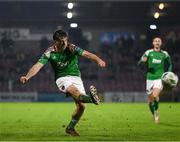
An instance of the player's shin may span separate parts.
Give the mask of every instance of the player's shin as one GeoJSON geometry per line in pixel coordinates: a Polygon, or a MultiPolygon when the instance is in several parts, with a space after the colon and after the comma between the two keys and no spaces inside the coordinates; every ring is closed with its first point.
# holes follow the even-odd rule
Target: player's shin
{"type": "Polygon", "coordinates": [[[154,117],[153,115],[155,123],[159,123],[160,120],[159,115],[158,109],[159,105],[158,107],[159,103],[159,98],[156,98],[154,101],[154,110],[155,108],[154,117]]]}
{"type": "Polygon", "coordinates": [[[75,125],[77,124],[81,117],[85,109],[85,105],[81,103],[76,103],[76,108],[73,114],[72,113],[72,118],[69,124],[66,129],[74,129],[75,125]]]}
{"type": "Polygon", "coordinates": [[[159,107],[159,99],[157,99],[154,101],[154,105],[155,111],[157,111],[159,107]]]}
{"type": "Polygon", "coordinates": [[[77,124],[79,120],[77,120],[73,118],[72,118],[70,122],[67,127],[67,129],[74,129],[75,125],[77,124]]]}
{"type": "Polygon", "coordinates": [[[152,114],[154,115],[155,111],[155,107],[154,102],[149,102],[149,107],[152,114]]]}

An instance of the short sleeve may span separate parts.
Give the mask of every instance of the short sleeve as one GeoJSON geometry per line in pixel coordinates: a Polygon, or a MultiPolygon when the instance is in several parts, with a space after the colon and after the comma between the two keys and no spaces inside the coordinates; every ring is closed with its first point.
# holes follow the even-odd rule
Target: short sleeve
{"type": "Polygon", "coordinates": [[[53,47],[49,47],[40,58],[39,61],[40,63],[44,64],[44,65],[48,63],[50,56],[51,51],[55,50],[54,49],[53,47]]]}
{"type": "Polygon", "coordinates": [[[168,52],[164,51],[165,55],[165,58],[169,66],[168,67],[168,71],[172,71],[172,63],[170,55],[169,56],[168,52]]]}
{"type": "Polygon", "coordinates": [[[48,61],[48,56],[47,58],[45,54],[44,54],[40,57],[39,62],[43,64],[44,64],[44,65],[48,63],[49,59],[48,61]]]}
{"type": "Polygon", "coordinates": [[[70,51],[74,54],[80,56],[82,56],[84,50],[81,48],[72,44],[70,44],[69,47],[70,51]]]}
{"type": "Polygon", "coordinates": [[[144,57],[148,57],[149,55],[149,51],[146,51],[141,57],[142,62],[143,60],[144,57]]]}
{"type": "Polygon", "coordinates": [[[76,54],[80,56],[82,56],[82,54],[84,50],[82,48],[78,47],[76,47],[76,54]]]}
{"type": "Polygon", "coordinates": [[[151,50],[147,50],[144,54],[143,56],[148,57],[150,52],[151,52],[151,50]]]}
{"type": "Polygon", "coordinates": [[[165,55],[166,58],[170,58],[170,54],[169,56],[168,52],[164,51],[165,55]]]}

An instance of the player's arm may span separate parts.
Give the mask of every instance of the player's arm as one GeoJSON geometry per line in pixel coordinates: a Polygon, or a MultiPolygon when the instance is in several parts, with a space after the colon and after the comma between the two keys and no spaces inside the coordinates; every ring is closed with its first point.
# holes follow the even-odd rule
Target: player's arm
{"type": "Polygon", "coordinates": [[[43,64],[39,62],[38,62],[32,66],[29,70],[27,74],[25,76],[21,76],[20,81],[24,84],[25,83],[30,79],[37,74],[44,65],[45,64],[43,64]]]}
{"type": "Polygon", "coordinates": [[[37,74],[44,65],[48,63],[50,56],[51,50],[52,52],[53,47],[49,47],[40,58],[38,62],[31,67],[28,72],[25,76],[21,76],[20,81],[24,84],[25,83],[30,79],[37,74]]]}
{"type": "Polygon", "coordinates": [[[141,66],[147,63],[148,57],[148,52],[146,51],[142,56],[140,60],[138,61],[138,65],[141,66]]]}
{"type": "Polygon", "coordinates": [[[72,44],[71,44],[68,46],[70,50],[73,54],[79,55],[77,56],[82,56],[89,59],[94,61],[101,67],[105,67],[106,65],[105,61],[104,61],[96,55],[87,51],[80,48],[72,44]]]}
{"type": "Polygon", "coordinates": [[[138,65],[140,65],[147,62],[148,58],[146,55],[143,55],[139,61],[138,60],[138,65]]]}
{"type": "Polygon", "coordinates": [[[96,62],[100,67],[105,67],[106,65],[105,61],[104,61],[96,55],[92,53],[85,50],[82,52],[82,56],[96,62]]]}
{"type": "Polygon", "coordinates": [[[172,62],[170,57],[168,53],[166,59],[166,60],[168,64],[168,71],[172,71],[172,62]]]}

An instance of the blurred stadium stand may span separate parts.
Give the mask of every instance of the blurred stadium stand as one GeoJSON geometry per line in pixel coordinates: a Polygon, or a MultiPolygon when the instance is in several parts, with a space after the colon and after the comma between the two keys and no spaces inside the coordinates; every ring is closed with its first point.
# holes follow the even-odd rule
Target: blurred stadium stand
{"type": "MultiPolygon", "coordinates": [[[[105,10],[114,8],[116,12],[119,10],[123,13],[129,5],[125,2],[109,3],[97,2],[98,3],[91,2],[92,6],[100,13],[99,17],[92,17],[93,14],[87,10],[88,3],[82,2],[79,3],[79,11],[85,11],[86,17],[83,14],[79,16],[79,21],[80,28],[73,29],[66,26],[69,24],[65,16],[61,15],[60,21],[56,20],[59,15],[54,14],[57,7],[55,2],[50,3],[48,2],[43,3],[37,2],[35,7],[33,6],[34,2],[29,2],[29,10],[34,7],[35,13],[37,13],[40,6],[44,12],[49,4],[54,11],[47,15],[48,11],[44,16],[30,13],[26,8],[28,3],[24,2],[18,2],[19,7],[26,12],[22,15],[13,1],[12,3],[0,2],[0,9],[7,8],[12,8],[10,12],[5,14],[5,16],[0,12],[1,17],[3,16],[0,21],[0,37],[1,41],[0,46],[0,92],[25,92],[54,93],[58,93],[58,90],[55,84],[53,71],[48,65],[40,71],[41,72],[26,85],[21,85],[19,81],[19,77],[27,72],[30,67],[37,61],[46,48],[52,44],[52,40],[51,37],[53,32],[59,25],[60,22],[63,27],[69,31],[71,41],[81,47],[95,53],[107,61],[107,69],[100,69],[95,63],[83,58],[78,59],[85,87],[88,92],[88,86],[94,84],[98,89],[100,93],[111,92],[145,92],[145,70],[141,70],[137,65],[137,63],[143,53],[150,48],[151,33],[147,29],[152,18],[147,17],[143,12],[150,8],[157,3],[149,2],[134,3],[134,7],[130,5],[131,9],[127,15],[118,14],[114,12],[107,13],[105,10]],[[143,14],[139,20],[138,20],[133,13],[137,10],[137,14],[143,14]],[[107,15],[103,17],[103,10],[107,15]],[[13,15],[13,12],[18,15],[19,16],[13,15]],[[39,15],[42,19],[37,19],[39,15]],[[83,19],[87,17],[90,19],[83,19]],[[99,6],[103,3],[102,7],[99,6]],[[53,26],[49,26],[50,23],[53,26]]],[[[157,24],[162,25],[158,32],[163,36],[164,42],[164,49],[168,51],[172,58],[174,70],[173,70],[180,78],[180,27],[178,25],[180,18],[171,8],[169,13],[173,15],[169,21],[164,16],[157,24]],[[176,24],[171,24],[176,20],[176,24]]],[[[179,93],[180,89],[180,85],[173,91],[173,96],[170,101],[180,101],[179,93]]],[[[65,6],[59,3],[63,14],[65,6]]],[[[164,96],[164,100],[169,100],[168,95],[164,96]]],[[[176,5],[176,10],[179,8],[176,5]]]]}

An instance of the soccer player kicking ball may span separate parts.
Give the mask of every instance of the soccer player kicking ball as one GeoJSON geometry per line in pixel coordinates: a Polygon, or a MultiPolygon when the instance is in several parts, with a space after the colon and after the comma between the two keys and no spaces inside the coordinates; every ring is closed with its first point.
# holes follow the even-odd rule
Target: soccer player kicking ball
{"type": "Polygon", "coordinates": [[[162,39],[159,37],[155,37],[152,42],[153,46],[153,49],[151,49],[147,50],[141,58],[141,59],[138,63],[139,65],[143,63],[146,63],[147,67],[147,73],[146,88],[146,92],[148,96],[148,100],[150,111],[152,112],[154,120],[155,123],[159,123],[159,116],[158,109],[159,97],[161,93],[163,88],[163,84],[161,78],[161,77],[164,72],[165,64],[167,61],[168,67],[168,71],[171,71],[172,69],[172,65],[171,60],[169,54],[165,51],[161,50],[162,44],[162,39]]]}
{"type": "Polygon", "coordinates": [[[57,30],[54,34],[53,36],[54,44],[46,50],[37,63],[33,65],[25,76],[21,76],[20,80],[23,84],[25,83],[39,72],[42,67],[49,62],[50,62],[55,74],[55,80],[58,87],[60,91],[73,98],[75,102],[76,106],[76,110],[75,111],[72,115],[72,119],[66,129],[66,133],[71,135],[74,136],[79,136],[79,135],[75,130],[74,128],[80,119],[85,109],[85,104],[83,103],[93,103],[97,105],[101,102],[97,95],[97,91],[95,87],[94,86],[90,86],[90,96],[86,94],[80,75],[80,71],[78,65],[78,56],[82,56],[92,60],[96,62],[100,67],[104,68],[107,65],[104,61],[94,54],[80,48],[68,42],[68,33],[62,30],[57,30]]]}

